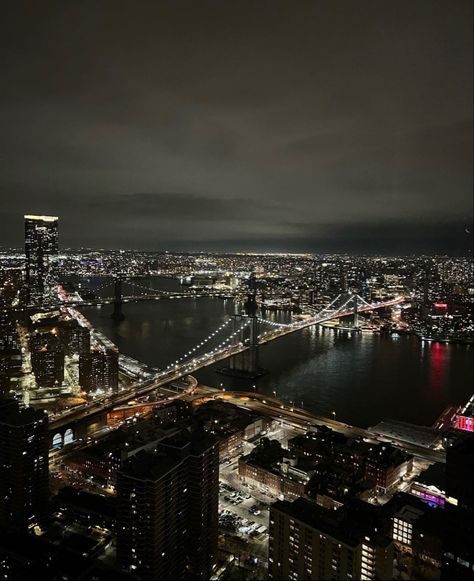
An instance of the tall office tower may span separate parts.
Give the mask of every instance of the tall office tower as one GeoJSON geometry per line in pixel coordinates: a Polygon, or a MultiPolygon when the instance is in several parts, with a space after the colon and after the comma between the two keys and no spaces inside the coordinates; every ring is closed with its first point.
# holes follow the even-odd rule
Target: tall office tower
{"type": "Polygon", "coordinates": [[[97,349],[80,355],[79,364],[79,382],[81,387],[88,392],[100,389],[104,391],[110,391],[117,392],[118,388],[118,370],[119,354],[116,349],[112,349],[100,350],[97,349]]]}
{"type": "Polygon", "coordinates": [[[345,507],[334,510],[323,508],[310,501],[300,498],[293,502],[278,501],[271,506],[270,513],[269,542],[269,579],[289,580],[350,579],[369,580],[373,579],[386,580],[393,579],[393,543],[389,536],[383,535],[373,521],[373,515],[365,513],[376,508],[369,505],[358,505],[353,513],[345,507]]]}
{"type": "Polygon", "coordinates": [[[41,521],[47,515],[49,492],[49,478],[48,455],[49,451],[48,428],[48,419],[45,412],[31,408],[21,408],[15,400],[2,399],[0,403],[0,469],[1,473],[0,482],[0,527],[25,531],[34,524],[41,521]]]}
{"type": "Polygon", "coordinates": [[[58,253],[58,217],[46,216],[25,215],[25,243],[27,298],[30,303],[41,303],[51,291],[56,281],[56,274],[54,261],[58,253]]]}
{"type": "Polygon", "coordinates": [[[154,452],[142,451],[124,462],[117,479],[117,559],[122,567],[144,579],[182,579],[188,576],[200,579],[209,579],[216,559],[218,526],[218,445],[214,438],[202,432],[191,434],[185,431],[161,443],[154,452]]]}

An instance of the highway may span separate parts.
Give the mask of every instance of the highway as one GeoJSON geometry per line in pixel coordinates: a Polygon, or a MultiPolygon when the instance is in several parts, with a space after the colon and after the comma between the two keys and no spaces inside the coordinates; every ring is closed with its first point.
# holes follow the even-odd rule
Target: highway
{"type": "Polygon", "coordinates": [[[318,416],[299,408],[290,405],[275,398],[256,393],[234,391],[232,392],[219,392],[213,396],[222,398],[241,407],[249,408],[264,415],[270,416],[275,420],[284,421],[293,427],[297,427],[306,431],[313,425],[319,426],[324,425],[351,438],[365,438],[373,442],[390,443],[404,450],[414,456],[430,462],[446,462],[446,455],[444,450],[435,450],[412,444],[396,438],[378,438],[372,433],[365,429],[343,423],[334,419],[318,416]]]}

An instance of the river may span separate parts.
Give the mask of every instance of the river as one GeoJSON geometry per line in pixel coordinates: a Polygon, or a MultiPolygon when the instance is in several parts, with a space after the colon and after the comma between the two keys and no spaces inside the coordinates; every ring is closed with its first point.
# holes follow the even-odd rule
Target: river
{"type": "MultiPolygon", "coordinates": [[[[217,373],[223,362],[200,371],[194,375],[204,384],[231,389],[253,389],[270,394],[276,391],[277,396],[320,415],[333,416],[342,421],[364,427],[373,425],[386,417],[430,426],[448,404],[464,403],[473,392],[473,346],[457,344],[423,343],[414,336],[386,336],[367,334],[353,334],[317,327],[310,327],[274,341],[260,349],[260,365],[270,372],[254,382],[227,377],[217,373]]],[[[111,306],[84,309],[84,313],[94,325],[114,342],[122,352],[155,367],[165,367],[196,345],[232,315],[237,308],[234,301],[202,297],[194,299],[172,299],[124,304],[126,320],[117,324],[110,318],[111,306]]],[[[153,278],[141,284],[171,290],[178,288],[175,280],[153,278]]],[[[288,315],[273,315],[276,320],[287,319],[288,315]]]]}

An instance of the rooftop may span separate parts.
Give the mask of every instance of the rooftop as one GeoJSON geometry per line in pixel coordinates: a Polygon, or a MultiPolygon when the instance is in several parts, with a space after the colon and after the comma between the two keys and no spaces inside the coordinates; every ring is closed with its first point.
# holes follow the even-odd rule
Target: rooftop
{"type": "Polygon", "coordinates": [[[187,456],[200,455],[216,444],[215,438],[203,431],[190,432],[186,430],[181,431],[161,441],[158,446],[154,451],[148,451],[142,450],[124,462],[120,472],[131,477],[143,480],[151,480],[156,481],[180,464],[187,456]]]}
{"type": "Polygon", "coordinates": [[[3,401],[0,407],[0,424],[18,427],[28,425],[37,422],[47,422],[47,414],[42,410],[38,410],[31,407],[20,407],[19,403],[15,400],[8,399],[3,401]]]}
{"type": "Polygon", "coordinates": [[[48,222],[52,222],[60,220],[58,219],[60,218],[54,216],[38,215],[24,215],[24,219],[27,220],[34,220],[48,222]]]}
{"type": "Polygon", "coordinates": [[[142,450],[124,462],[122,467],[119,473],[132,478],[143,480],[155,481],[159,480],[169,472],[183,462],[183,458],[176,454],[167,453],[156,451],[148,451],[142,450]]]}
{"type": "Polygon", "coordinates": [[[391,419],[387,419],[370,428],[369,431],[375,434],[384,436],[388,438],[393,438],[417,445],[429,448],[436,444],[440,439],[441,435],[439,431],[434,428],[412,424],[405,422],[391,419]]]}

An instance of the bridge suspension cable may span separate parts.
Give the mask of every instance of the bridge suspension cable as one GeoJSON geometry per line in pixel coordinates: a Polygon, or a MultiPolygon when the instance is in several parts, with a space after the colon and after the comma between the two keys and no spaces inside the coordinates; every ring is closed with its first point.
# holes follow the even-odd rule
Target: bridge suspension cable
{"type": "Polygon", "coordinates": [[[133,282],[126,280],[123,281],[123,282],[135,288],[147,291],[150,291],[155,294],[179,295],[186,294],[191,294],[186,291],[178,292],[180,291],[170,291],[162,289],[158,289],[139,284],[140,283],[133,282]]]}
{"type": "Polygon", "coordinates": [[[347,307],[356,301],[358,306],[364,309],[376,307],[377,303],[376,302],[373,306],[358,295],[352,295],[343,302],[343,303],[336,307],[337,303],[345,296],[340,294],[328,305],[321,310],[315,313],[312,318],[304,321],[297,321],[290,323],[281,323],[258,317],[260,323],[279,328],[296,328],[300,326],[306,326],[312,322],[316,323],[323,320],[327,320],[344,312],[347,307]]]}
{"type": "MultiPolygon", "coordinates": [[[[183,361],[188,357],[192,355],[205,345],[221,332],[233,321],[230,317],[229,319],[219,326],[204,339],[180,357],[176,359],[174,363],[167,366],[167,370],[177,365],[183,361]]],[[[230,337],[234,336],[237,332],[230,336],[230,337]]]]}

